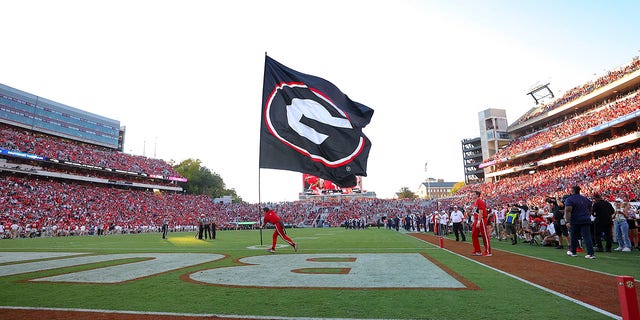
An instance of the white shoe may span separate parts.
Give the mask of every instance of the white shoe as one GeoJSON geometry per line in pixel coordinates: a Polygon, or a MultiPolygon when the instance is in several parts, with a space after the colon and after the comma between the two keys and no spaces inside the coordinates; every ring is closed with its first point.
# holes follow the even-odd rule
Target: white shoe
{"type": "Polygon", "coordinates": [[[620,247],[616,247],[618,248],[614,249],[614,251],[620,251],[624,248],[620,247]]]}
{"type": "Polygon", "coordinates": [[[630,248],[626,247],[621,250],[623,252],[629,252],[632,250],[630,248]]]}
{"type": "Polygon", "coordinates": [[[586,255],[585,258],[588,259],[596,259],[595,255],[586,255]]]}
{"type": "Polygon", "coordinates": [[[572,257],[576,257],[578,255],[569,250],[568,252],[567,250],[567,255],[572,257]]]}

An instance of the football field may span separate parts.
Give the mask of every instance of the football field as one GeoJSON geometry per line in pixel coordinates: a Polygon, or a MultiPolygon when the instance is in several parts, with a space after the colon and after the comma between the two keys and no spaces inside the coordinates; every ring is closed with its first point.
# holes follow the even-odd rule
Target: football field
{"type": "MultiPolygon", "coordinates": [[[[599,319],[616,318],[616,314],[564,296],[467,256],[447,249],[450,239],[446,239],[444,248],[404,233],[386,229],[348,230],[340,228],[288,229],[288,233],[299,245],[298,253],[280,240],[275,254],[265,251],[271,241],[272,230],[258,231],[219,231],[215,240],[197,240],[192,233],[170,233],[166,241],[157,233],[145,234],[2,240],[0,246],[0,302],[5,316],[17,307],[38,310],[96,310],[101,314],[134,313],[156,315],[205,316],[256,319],[457,319],[472,317],[476,319],[599,319]]],[[[494,241],[494,250],[539,257],[537,261],[590,270],[607,275],[628,275],[638,277],[638,253],[600,255],[597,260],[571,259],[554,249],[494,241]]],[[[545,269],[536,269],[536,263],[531,263],[529,273],[546,273],[545,269]]],[[[505,259],[499,253],[483,259],[505,259]]]]}

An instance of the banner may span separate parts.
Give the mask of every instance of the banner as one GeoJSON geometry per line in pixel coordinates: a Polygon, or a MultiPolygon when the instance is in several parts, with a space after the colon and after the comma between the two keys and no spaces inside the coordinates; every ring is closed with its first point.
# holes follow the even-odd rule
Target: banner
{"type": "Polygon", "coordinates": [[[294,171],[314,175],[331,181],[341,187],[351,187],[357,185],[357,176],[366,176],[367,159],[372,144],[361,130],[370,122],[374,110],[357,102],[351,100],[329,81],[315,76],[304,74],[289,68],[265,55],[265,62],[260,140],[260,168],[268,168],[294,171]]]}

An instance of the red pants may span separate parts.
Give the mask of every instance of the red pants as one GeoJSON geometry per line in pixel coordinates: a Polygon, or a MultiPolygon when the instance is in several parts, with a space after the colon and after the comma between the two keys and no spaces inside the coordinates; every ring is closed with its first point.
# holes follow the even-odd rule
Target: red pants
{"type": "Polygon", "coordinates": [[[295,244],[291,238],[287,236],[285,231],[280,223],[276,223],[274,232],[272,236],[272,245],[271,249],[275,249],[277,241],[278,235],[290,245],[293,246],[295,244]]]}
{"type": "Polygon", "coordinates": [[[472,242],[475,254],[482,252],[478,238],[478,235],[481,235],[483,241],[483,245],[485,249],[485,253],[491,254],[491,250],[490,239],[488,235],[487,228],[486,229],[487,222],[484,218],[480,222],[479,228],[476,221],[473,222],[472,227],[472,242]]]}

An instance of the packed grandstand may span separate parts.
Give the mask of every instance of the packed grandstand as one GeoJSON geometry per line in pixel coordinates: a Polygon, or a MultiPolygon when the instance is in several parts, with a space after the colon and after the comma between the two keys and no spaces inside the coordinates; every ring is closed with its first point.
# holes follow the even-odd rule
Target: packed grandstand
{"type": "MultiPolygon", "coordinates": [[[[335,197],[272,204],[288,224],[299,226],[338,226],[352,219],[361,219],[367,224],[376,223],[386,217],[427,217],[438,211],[450,211],[454,205],[464,207],[472,202],[471,193],[479,189],[491,208],[501,208],[510,203],[523,202],[543,209],[546,197],[560,197],[568,193],[571,186],[579,184],[587,197],[599,192],[605,199],[621,198],[627,201],[638,201],[640,173],[639,141],[640,137],[640,60],[636,57],[628,64],[568,91],[561,97],[547,104],[540,105],[528,112],[510,126],[511,143],[483,163],[490,179],[481,183],[467,185],[449,197],[435,200],[361,199],[335,197]]],[[[192,230],[202,214],[213,217],[219,229],[234,229],[245,223],[259,220],[261,204],[235,203],[215,203],[210,197],[185,194],[179,184],[187,183],[166,161],[131,155],[106,147],[57,136],[15,125],[0,118],[0,180],[0,233],[5,237],[59,236],[122,233],[156,232],[165,218],[169,220],[171,231],[192,230]]]]}

